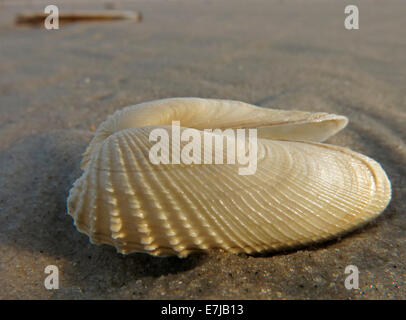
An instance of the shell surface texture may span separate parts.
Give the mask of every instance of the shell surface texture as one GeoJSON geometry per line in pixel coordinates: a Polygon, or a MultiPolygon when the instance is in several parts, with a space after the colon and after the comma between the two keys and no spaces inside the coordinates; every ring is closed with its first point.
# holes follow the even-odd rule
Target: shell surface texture
{"type": "MultiPolygon", "coordinates": [[[[83,174],[73,185],[67,202],[68,210],[78,230],[88,235],[92,243],[113,245],[120,253],[142,252],[157,256],[175,255],[185,257],[192,252],[211,249],[221,249],[231,252],[255,253],[285,249],[309,244],[337,237],[362,225],[378,216],[387,206],[391,198],[391,184],[380,164],[370,158],[345,148],[321,143],[348,125],[347,117],[332,114],[268,109],[236,101],[194,98],[170,98],[133,105],[117,111],[99,126],[83,157],[82,164],[83,174]],[[256,170],[254,174],[240,174],[238,169],[244,166],[238,162],[218,164],[206,154],[203,163],[151,163],[150,152],[158,140],[151,141],[151,134],[155,129],[167,130],[169,139],[174,138],[171,128],[173,121],[179,121],[181,133],[191,128],[198,137],[216,137],[215,130],[257,129],[256,170]]],[[[188,141],[182,141],[178,145],[171,143],[169,152],[186,147],[188,141]]]]}

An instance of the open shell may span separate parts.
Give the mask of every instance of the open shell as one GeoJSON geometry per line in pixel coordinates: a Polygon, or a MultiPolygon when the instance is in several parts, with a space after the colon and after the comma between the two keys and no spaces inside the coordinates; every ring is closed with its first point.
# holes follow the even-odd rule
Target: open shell
{"type": "Polygon", "coordinates": [[[114,245],[120,253],[143,252],[159,256],[174,254],[183,257],[193,251],[220,248],[228,251],[252,253],[286,248],[332,238],[370,221],[385,209],[391,198],[390,182],[381,166],[374,160],[345,148],[320,143],[346,126],[347,118],[332,114],[266,109],[236,101],[192,98],[175,98],[149,102],[127,107],[117,112],[101,124],[86,151],[82,163],[83,175],[73,184],[68,200],[68,212],[73,218],[78,230],[87,234],[92,242],[98,244],[105,243],[114,245]],[[156,143],[149,140],[150,132],[157,127],[167,129],[170,137],[172,120],[180,121],[182,129],[194,128],[203,136],[203,129],[218,128],[257,128],[258,140],[257,169],[254,175],[238,175],[239,164],[208,165],[204,164],[152,164],[148,157],[150,149],[156,143]]]}

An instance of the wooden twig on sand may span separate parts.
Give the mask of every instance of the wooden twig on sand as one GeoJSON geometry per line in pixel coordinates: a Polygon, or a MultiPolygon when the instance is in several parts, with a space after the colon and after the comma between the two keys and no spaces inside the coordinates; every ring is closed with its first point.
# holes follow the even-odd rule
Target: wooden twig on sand
{"type": "MultiPolygon", "coordinates": [[[[82,22],[93,21],[99,21],[122,20],[126,19],[133,20],[139,23],[142,19],[142,15],[138,12],[134,11],[126,11],[107,10],[103,11],[91,11],[59,12],[59,22],[63,24],[64,23],[82,22]]],[[[43,23],[48,14],[40,12],[25,12],[17,15],[16,20],[16,24],[39,24],[43,23]]]]}

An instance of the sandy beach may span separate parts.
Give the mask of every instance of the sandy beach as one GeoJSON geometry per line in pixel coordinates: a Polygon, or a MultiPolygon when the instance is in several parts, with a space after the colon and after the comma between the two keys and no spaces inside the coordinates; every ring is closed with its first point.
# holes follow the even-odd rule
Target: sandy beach
{"type": "MultiPolygon", "coordinates": [[[[142,22],[119,21],[65,24],[58,30],[47,30],[42,26],[22,26],[14,24],[15,14],[27,10],[43,10],[48,2],[38,1],[0,1],[0,299],[406,299],[406,232],[406,7],[404,1],[352,1],[360,10],[360,30],[345,30],[344,2],[338,1],[260,0],[246,1],[182,0],[118,1],[114,8],[142,12],[142,22]],[[157,258],[139,252],[126,256],[117,253],[113,247],[91,245],[87,236],[78,232],[66,212],[66,199],[73,182],[81,175],[80,163],[81,157],[97,126],[116,110],[132,104],[168,97],[196,97],[240,100],[263,107],[333,113],[348,116],[349,126],[326,142],[352,149],[379,161],[392,183],[392,201],[384,213],[371,223],[340,239],[296,250],[256,256],[210,251],[183,259],[175,257],[157,258]],[[60,286],[58,290],[46,290],[44,269],[48,264],[59,267],[60,286]],[[360,270],[359,289],[347,290],[344,285],[345,267],[353,264],[360,270]]],[[[104,9],[106,2],[83,1],[53,1],[61,10],[104,9]]]]}

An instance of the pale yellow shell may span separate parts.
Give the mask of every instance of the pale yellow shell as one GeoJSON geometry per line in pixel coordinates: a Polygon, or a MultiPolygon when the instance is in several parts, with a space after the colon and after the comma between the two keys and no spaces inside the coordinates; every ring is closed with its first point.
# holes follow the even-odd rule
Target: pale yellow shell
{"type": "Polygon", "coordinates": [[[374,218],[385,209],[391,198],[390,182],[381,166],[374,160],[345,148],[320,143],[346,126],[348,118],[330,114],[266,109],[235,101],[192,98],[175,98],[149,102],[127,107],[111,116],[101,124],[85,153],[82,163],[83,174],[73,185],[68,200],[68,210],[78,230],[87,234],[92,242],[111,244],[121,253],[144,252],[158,256],[174,254],[183,257],[193,251],[220,248],[228,251],[250,253],[287,248],[331,238],[350,230],[374,218]],[[203,129],[216,128],[258,128],[258,161],[256,173],[252,175],[238,175],[239,164],[210,165],[152,164],[147,156],[154,143],[149,141],[150,131],[158,127],[169,129],[173,120],[179,120],[183,129],[194,128],[203,134],[203,129]]]}

